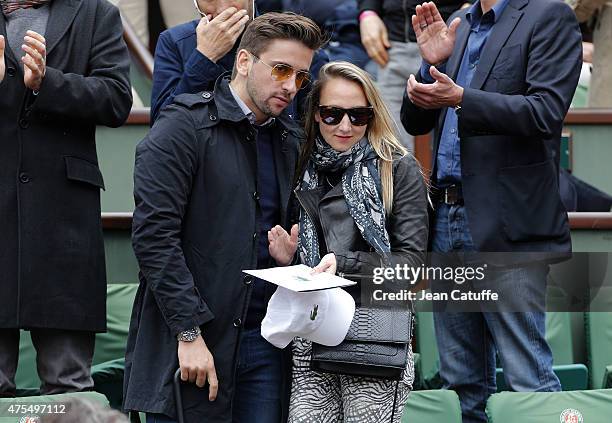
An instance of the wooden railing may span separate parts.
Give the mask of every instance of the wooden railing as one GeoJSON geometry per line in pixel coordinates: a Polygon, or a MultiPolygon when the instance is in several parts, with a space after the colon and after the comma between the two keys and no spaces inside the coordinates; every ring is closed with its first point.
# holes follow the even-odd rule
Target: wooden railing
{"type": "MultiPolygon", "coordinates": [[[[612,213],[580,213],[574,212],[569,214],[568,212],[571,230],[612,230],[612,213]]],[[[132,217],[132,213],[126,212],[120,213],[102,213],[103,228],[110,230],[127,230],[131,229],[132,217]]]]}
{"type": "Polygon", "coordinates": [[[152,79],[153,73],[153,67],[154,61],[152,55],[140,40],[133,28],[126,19],[122,17],[123,27],[124,31],[123,35],[129,50],[142,69],[146,76],[150,79],[152,79]]]}

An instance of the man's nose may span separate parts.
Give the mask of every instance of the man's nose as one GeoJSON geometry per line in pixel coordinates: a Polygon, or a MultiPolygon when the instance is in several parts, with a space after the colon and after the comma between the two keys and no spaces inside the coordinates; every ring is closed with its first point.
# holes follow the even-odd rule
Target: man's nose
{"type": "Polygon", "coordinates": [[[283,81],[282,88],[286,91],[287,91],[291,98],[297,93],[298,89],[296,82],[297,73],[293,73],[289,78],[283,81]]]}

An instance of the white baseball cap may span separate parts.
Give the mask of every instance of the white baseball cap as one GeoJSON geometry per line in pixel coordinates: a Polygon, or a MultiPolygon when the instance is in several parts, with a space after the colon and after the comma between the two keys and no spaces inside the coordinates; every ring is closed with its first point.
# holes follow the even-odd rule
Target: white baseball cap
{"type": "Polygon", "coordinates": [[[284,348],[297,336],[301,337],[326,346],[335,346],[340,344],[347,334],[355,312],[355,302],[352,296],[341,288],[337,288],[307,292],[296,292],[279,286],[269,301],[266,315],[262,321],[261,334],[267,341],[279,348],[284,348]]]}

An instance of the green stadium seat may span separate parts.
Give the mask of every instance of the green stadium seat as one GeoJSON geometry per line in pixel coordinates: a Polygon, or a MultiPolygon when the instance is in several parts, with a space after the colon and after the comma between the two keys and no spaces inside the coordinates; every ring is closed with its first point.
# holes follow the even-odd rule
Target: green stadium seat
{"type": "Polygon", "coordinates": [[[612,388],[612,365],[608,365],[610,366],[607,366],[605,371],[604,374],[603,384],[603,388],[606,389],[612,388]]]}
{"type": "Polygon", "coordinates": [[[73,398],[77,398],[98,403],[105,406],[109,405],[107,398],[102,394],[95,392],[80,392],[76,393],[72,393],[41,396],[35,396],[16,398],[0,398],[0,423],[13,423],[21,421],[19,416],[42,416],[42,414],[34,412],[36,406],[47,405],[51,406],[54,403],[61,403],[73,398]],[[17,411],[15,407],[16,404],[31,405],[32,409],[26,410],[26,414],[11,415],[8,407],[13,406],[15,411],[17,411]]]}
{"type": "MultiPolygon", "coordinates": [[[[597,389],[604,387],[604,375],[608,366],[612,365],[612,312],[606,312],[602,311],[585,313],[586,334],[587,344],[588,363],[591,376],[590,381],[590,388],[597,389]]],[[[597,310],[612,310],[612,289],[608,288],[602,288],[597,297],[592,304],[592,307],[597,310]]]]}
{"type": "Polygon", "coordinates": [[[415,329],[416,335],[416,344],[420,359],[418,369],[415,365],[415,372],[418,372],[415,379],[419,381],[418,389],[437,389],[441,387],[441,382],[439,376],[439,356],[435,334],[433,312],[416,312],[416,325],[415,329]]]}
{"type": "MultiPolygon", "coordinates": [[[[583,364],[569,364],[567,365],[553,365],[553,370],[559,379],[561,383],[563,391],[569,391],[584,390],[588,388],[588,368],[583,364]]],[[[497,384],[497,392],[507,391],[508,389],[503,373],[503,369],[499,368],[496,370],[497,384]]]]}
{"type": "Polygon", "coordinates": [[[459,399],[456,393],[450,390],[427,390],[425,391],[414,391],[410,393],[408,400],[403,413],[401,423],[461,423],[462,420],[459,399]]]}
{"type": "Polygon", "coordinates": [[[556,392],[552,393],[546,392],[504,392],[492,395],[487,402],[486,411],[489,423],[544,423],[548,422],[555,423],[606,423],[611,421],[612,401],[612,390],[593,390],[587,391],[556,392]]]}

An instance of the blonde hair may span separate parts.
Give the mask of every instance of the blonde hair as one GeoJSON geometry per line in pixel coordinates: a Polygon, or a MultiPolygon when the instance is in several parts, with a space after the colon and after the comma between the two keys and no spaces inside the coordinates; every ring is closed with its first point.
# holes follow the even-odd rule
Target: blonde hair
{"type": "Polygon", "coordinates": [[[391,213],[393,202],[393,160],[411,153],[398,140],[395,124],[386,105],[368,73],[351,63],[343,61],[336,61],[324,65],[320,70],[318,78],[314,83],[307,101],[307,108],[305,116],[305,128],[306,142],[303,148],[299,166],[300,171],[298,175],[302,174],[313,150],[314,142],[319,133],[318,123],[315,118],[319,104],[321,91],[327,82],[336,78],[342,78],[356,83],[360,85],[370,106],[374,109],[373,119],[367,125],[366,136],[379,158],[379,170],[381,178],[381,183],[383,204],[387,213],[391,213]]]}

